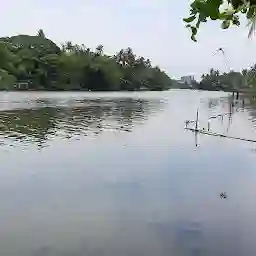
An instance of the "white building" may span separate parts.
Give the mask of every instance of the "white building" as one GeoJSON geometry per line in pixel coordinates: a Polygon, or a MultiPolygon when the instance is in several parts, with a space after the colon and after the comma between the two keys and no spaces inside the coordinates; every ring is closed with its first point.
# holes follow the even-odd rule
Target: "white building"
{"type": "Polygon", "coordinates": [[[180,80],[180,81],[184,83],[191,84],[194,80],[195,82],[195,77],[191,75],[189,76],[182,76],[180,80]]]}

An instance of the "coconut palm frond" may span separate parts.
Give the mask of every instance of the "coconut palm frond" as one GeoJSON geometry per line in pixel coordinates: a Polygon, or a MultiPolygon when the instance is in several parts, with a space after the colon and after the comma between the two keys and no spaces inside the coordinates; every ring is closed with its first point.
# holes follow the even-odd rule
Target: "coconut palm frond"
{"type": "Polygon", "coordinates": [[[256,29],[256,12],[255,14],[256,9],[254,6],[254,13],[252,17],[250,19],[247,25],[247,27],[249,27],[248,39],[249,38],[251,38],[254,33],[256,29]]]}
{"type": "Polygon", "coordinates": [[[256,29],[256,16],[250,20],[248,24],[249,29],[248,38],[251,38],[254,33],[256,29]]]}

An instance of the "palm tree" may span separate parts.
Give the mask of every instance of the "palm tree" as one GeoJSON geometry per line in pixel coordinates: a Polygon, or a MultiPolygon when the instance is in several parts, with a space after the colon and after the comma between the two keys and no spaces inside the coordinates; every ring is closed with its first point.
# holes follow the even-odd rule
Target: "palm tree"
{"type": "Polygon", "coordinates": [[[248,72],[247,69],[243,69],[242,72],[241,72],[244,77],[246,76],[248,72]]]}
{"type": "Polygon", "coordinates": [[[136,57],[134,53],[133,52],[132,48],[130,47],[128,47],[125,52],[126,61],[127,63],[130,67],[134,66],[136,57]]]}
{"type": "Polygon", "coordinates": [[[62,43],[61,44],[61,51],[64,52],[66,51],[66,45],[62,43]]]}
{"type": "Polygon", "coordinates": [[[46,38],[43,30],[41,29],[39,29],[37,35],[38,36],[44,38],[46,38]]]}
{"type": "Polygon", "coordinates": [[[123,66],[125,65],[125,61],[124,50],[122,49],[116,54],[115,58],[117,63],[123,66]]]}
{"type": "Polygon", "coordinates": [[[255,31],[256,27],[256,10],[255,3],[252,4],[251,2],[250,10],[247,12],[251,12],[252,14],[252,15],[249,19],[249,21],[247,25],[249,27],[249,31],[248,36],[250,39],[255,31]]]}
{"type": "Polygon", "coordinates": [[[102,46],[101,44],[97,46],[96,49],[96,54],[98,55],[102,55],[103,53],[103,44],[102,46]]]}
{"type": "Polygon", "coordinates": [[[82,52],[82,48],[77,44],[75,44],[72,48],[72,49],[76,54],[80,54],[82,52]]]}
{"type": "Polygon", "coordinates": [[[70,52],[73,50],[73,46],[71,41],[67,41],[66,44],[65,49],[70,52]]]}
{"type": "Polygon", "coordinates": [[[147,68],[151,68],[152,67],[150,59],[147,59],[145,63],[145,64],[147,68]]]}
{"type": "Polygon", "coordinates": [[[136,59],[135,64],[135,66],[140,67],[145,67],[146,66],[144,57],[138,57],[140,58],[136,59]]]}
{"type": "Polygon", "coordinates": [[[86,47],[83,43],[80,47],[82,52],[85,53],[86,51],[86,47]]]}

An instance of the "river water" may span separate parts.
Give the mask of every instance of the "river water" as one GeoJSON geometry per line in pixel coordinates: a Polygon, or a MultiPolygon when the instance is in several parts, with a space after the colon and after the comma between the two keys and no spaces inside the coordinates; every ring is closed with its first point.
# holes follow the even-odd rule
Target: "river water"
{"type": "Polygon", "coordinates": [[[256,140],[256,107],[245,100],[245,106],[239,102],[232,107],[227,93],[174,90],[169,92],[109,93],[24,93],[4,92],[0,94],[0,255],[7,256],[144,256],[199,256],[239,256],[256,256],[256,202],[255,198],[256,172],[256,144],[237,140],[195,134],[184,129],[184,120],[195,120],[197,108],[199,109],[199,128],[207,128],[207,120],[211,115],[226,114],[223,118],[212,119],[210,129],[215,132],[256,140]],[[219,193],[225,193],[227,198],[221,198],[219,193]]]}

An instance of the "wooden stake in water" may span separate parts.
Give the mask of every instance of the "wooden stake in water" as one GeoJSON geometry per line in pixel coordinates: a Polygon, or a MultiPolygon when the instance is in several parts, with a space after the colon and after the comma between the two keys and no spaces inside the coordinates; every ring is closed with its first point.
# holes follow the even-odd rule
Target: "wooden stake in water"
{"type": "Polygon", "coordinates": [[[197,113],[195,127],[196,132],[198,129],[198,120],[199,112],[198,114],[199,110],[197,108],[197,113]]]}

